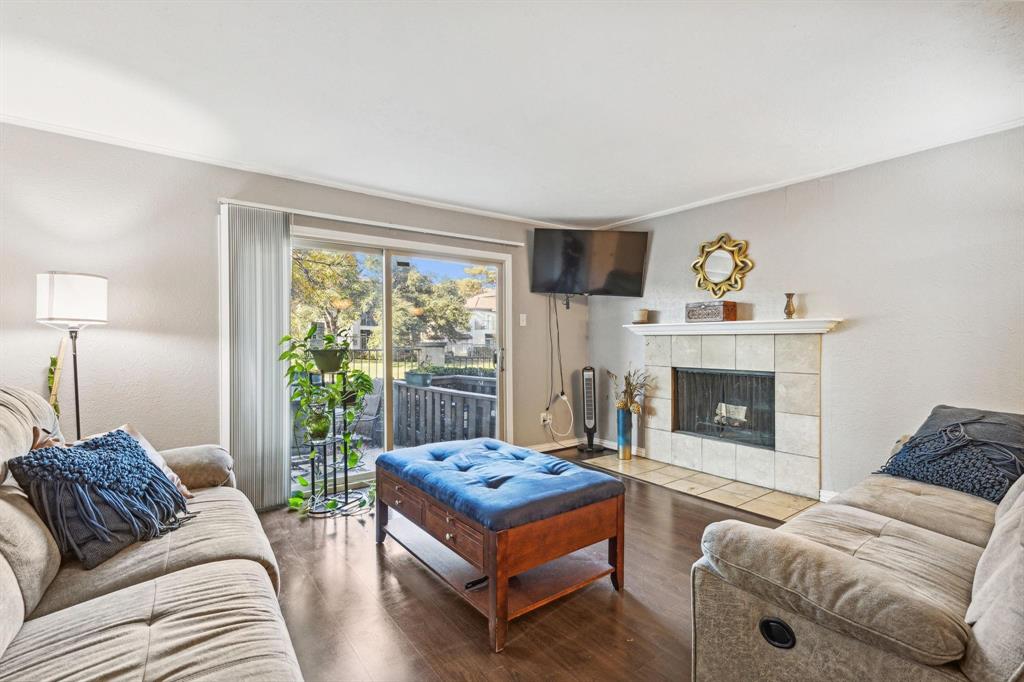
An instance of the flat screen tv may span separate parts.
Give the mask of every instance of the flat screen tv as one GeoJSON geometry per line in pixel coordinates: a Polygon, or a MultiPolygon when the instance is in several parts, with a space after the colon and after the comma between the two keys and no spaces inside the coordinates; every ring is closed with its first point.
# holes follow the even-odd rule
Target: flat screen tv
{"type": "Polygon", "coordinates": [[[640,297],[643,291],[648,239],[648,232],[555,229],[539,228],[534,231],[531,283],[531,291],[537,293],[603,295],[640,297]]]}

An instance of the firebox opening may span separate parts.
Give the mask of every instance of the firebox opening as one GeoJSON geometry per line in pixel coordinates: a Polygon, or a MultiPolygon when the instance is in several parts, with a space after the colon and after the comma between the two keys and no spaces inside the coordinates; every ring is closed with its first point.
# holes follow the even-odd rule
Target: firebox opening
{"type": "Polygon", "coordinates": [[[706,438],[715,438],[763,448],[775,449],[775,404],[774,373],[711,369],[675,368],[673,430],[706,438]]]}

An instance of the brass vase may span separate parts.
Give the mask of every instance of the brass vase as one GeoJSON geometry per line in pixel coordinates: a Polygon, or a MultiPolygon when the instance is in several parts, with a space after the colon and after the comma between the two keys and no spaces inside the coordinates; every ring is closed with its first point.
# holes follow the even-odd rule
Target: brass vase
{"type": "Polygon", "coordinates": [[[785,293],[786,299],[786,303],[784,309],[785,319],[793,319],[796,309],[793,300],[795,293],[785,293]]]}

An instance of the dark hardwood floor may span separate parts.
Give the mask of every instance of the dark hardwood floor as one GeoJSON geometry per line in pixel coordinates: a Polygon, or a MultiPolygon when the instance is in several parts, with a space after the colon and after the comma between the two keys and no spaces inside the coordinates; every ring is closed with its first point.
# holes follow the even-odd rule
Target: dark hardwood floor
{"type": "MultiPolygon", "coordinates": [[[[283,509],[260,515],[280,564],[282,576],[281,605],[304,675],[309,682],[344,680],[625,680],[688,679],[690,675],[690,565],[700,556],[699,541],[706,524],[732,517],[771,527],[778,523],[658,486],[623,477],[626,488],[626,551],[625,590],[618,594],[607,578],[510,623],[507,648],[499,655],[489,652],[487,621],[392,539],[377,547],[374,540],[372,515],[324,520],[303,520],[283,509]]],[[[575,457],[575,451],[554,454],[575,457]]]]}

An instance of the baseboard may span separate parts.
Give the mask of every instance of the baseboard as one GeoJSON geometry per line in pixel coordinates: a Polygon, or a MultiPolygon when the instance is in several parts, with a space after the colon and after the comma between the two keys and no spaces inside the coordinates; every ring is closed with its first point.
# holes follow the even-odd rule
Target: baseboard
{"type": "Polygon", "coordinates": [[[839,493],[835,491],[821,490],[819,492],[819,500],[822,502],[827,502],[839,493]]]}
{"type": "Polygon", "coordinates": [[[585,440],[573,437],[562,439],[557,442],[551,442],[520,446],[541,452],[547,452],[564,449],[570,447],[574,447],[585,440]]]}

